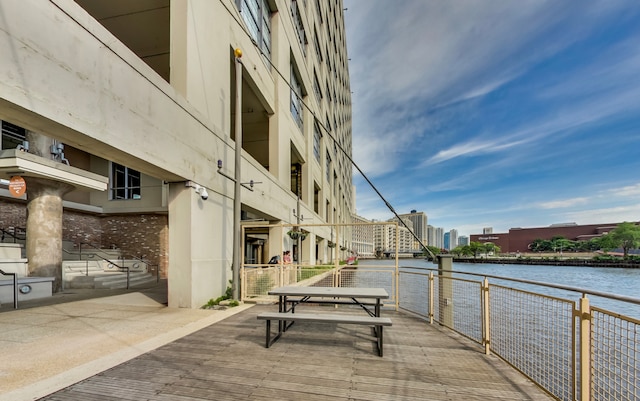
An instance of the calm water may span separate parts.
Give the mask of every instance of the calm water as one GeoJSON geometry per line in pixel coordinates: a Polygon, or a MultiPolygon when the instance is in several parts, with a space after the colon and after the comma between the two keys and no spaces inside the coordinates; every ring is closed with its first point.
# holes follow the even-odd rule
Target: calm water
{"type": "MultiPolygon", "coordinates": [[[[509,265],[453,263],[453,271],[466,272],[528,280],[559,285],[636,298],[640,300],[640,269],[607,268],[597,267],[554,266],[532,265],[509,265]]],[[[640,319],[640,305],[606,299],[594,296],[589,296],[592,305],[597,306],[640,319]]],[[[568,299],[574,301],[581,297],[579,293],[492,279],[488,279],[490,283],[499,284],[568,299]]],[[[438,265],[421,259],[400,260],[400,266],[406,268],[410,267],[435,269],[438,265]]],[[[360,265],[388,265],[394,262],[389,260],[360,260],[360,265]]],[[[477,276],[461,275],[466,278],[476,280],[483,279],[477,276]]]]}

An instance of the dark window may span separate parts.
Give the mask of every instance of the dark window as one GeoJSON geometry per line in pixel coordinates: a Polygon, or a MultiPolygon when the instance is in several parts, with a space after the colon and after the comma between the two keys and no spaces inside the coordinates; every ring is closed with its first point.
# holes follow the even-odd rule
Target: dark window
{"type": "Polygon", "coordinates": [[[111,186],[110,191],[112,200],[141,199],[141,185],[140,172],[112,162],[111,175],[111,186]]]}

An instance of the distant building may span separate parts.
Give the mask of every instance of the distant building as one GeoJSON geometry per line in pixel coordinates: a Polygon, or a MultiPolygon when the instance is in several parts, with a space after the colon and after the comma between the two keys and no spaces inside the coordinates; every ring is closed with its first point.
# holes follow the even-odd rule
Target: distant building
{"type": "Polygon", "coordinates": [[[491,227],[486,227],[484,228],[483,229],[483,234],[492,234],[493,232],[493,228],[491,227]]]}
{"type": "MultiPolygon", "coordinates": [[[[427,226],[428,220],[427,215],[423,212],[418,212],[415,210],[411,210],[411,212],[407,214],[401,214],[398,216],[402,219],[409,219],[412,223],[414,232],[419,239],[424,245],[428,245],[428,239],[427,226]]],[[[416,249],[420,248],[419,244],[417,244],[416,249]]]]}
{"type": "Polygon", "coordinates": [[[469,237],[467,236],[460,236],[458,239],[458,246],[465,246],[469,245],[469,237]]]}
{"type": "Polygon", "coordinates": [[[453,229],[449,231],[449,238],[450,236],[449,244],[449,248],[445,248],[448,249],[453,249],[457,247],[458,245],[458,231],[455,229],[453,229]]]}
{"type": "Polygon", "coordinates": [[[446,232],[444,235],[444,249],[449,250],[451,250],[452,249],[450,243],[450,232],[446,232]]]}
{"type": "Polygon", "coordinates": [[[439,227],[435,229],[435,246],[442,249],[444,246],[444,228],[440,227],[439,227]]]}
{"type": "Polygon", "coordinates": [[[435,239],[436,237],[436,231],[434,226],[428,225],[427,228],[427,245],[432,246],[437,246],[435,245],[436,241],[435,239]]]}
{"type": "Polygon", "coordinates": [[[352,249],[359,257],[370,258],[375,256],[374,225],[366,224],[361,223],[371,223],[371,221],[363,217],[354,214],[352,217],[352,223],[355,223],[352,228],[352,249]]]}
{"type": "Polygon", "coordinates": [[[555,224],[548,227],[528,228],[513,228],[507,233],[473,234],[470,238],[472,242],[478,242],[482,243],[491,242],[500,247],[503,253],[528,252],[532,243],[537,239],[549,240],[557,236],[561,236],[570,240],[576,241],[583,240],[589,240],[595,237],[599,237],[607,233],[616,228],[619,223],[583,225],[572,224],[555,224]]]}

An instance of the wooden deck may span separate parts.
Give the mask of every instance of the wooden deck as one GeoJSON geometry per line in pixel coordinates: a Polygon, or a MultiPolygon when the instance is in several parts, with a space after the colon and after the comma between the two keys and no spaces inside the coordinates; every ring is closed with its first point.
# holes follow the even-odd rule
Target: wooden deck
{"type": "MultiPolygon", "coordinates": [[[[384,357],[377,357],[370,327],[298,322],[269,349],[264,348],[265,322],[256,320],[257,313],[275,310],[275,305],[259,305],[51,395],[42,400],[88,401],[131,400],[190,401],[199,400],[293,400],[315,401],[320,400],[390,400],[551,400],[544,392],[495,356],[484,356],[480,346],[448,330],[402,313],[384,310],[382,315],[393,319],[393,326],[385,329],[384,357]]],[[[336,312],[333,306],[304,306],[305,311],[316,311],[327,307],[336,312]]]]}

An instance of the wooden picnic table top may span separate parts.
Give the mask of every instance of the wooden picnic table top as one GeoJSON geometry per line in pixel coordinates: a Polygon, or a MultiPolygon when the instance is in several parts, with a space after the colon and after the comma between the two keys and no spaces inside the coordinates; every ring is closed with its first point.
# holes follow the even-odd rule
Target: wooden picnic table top
{"type": "Polygon", "coordinates": [[[388,299],[389,297],[387,291],[383,288],[340,287],[313,287],[291,286],[285,286],[272,289],[268,293],[269,295],[288,296],[331,297],[360,298],[367,298],[388,299]]]}

